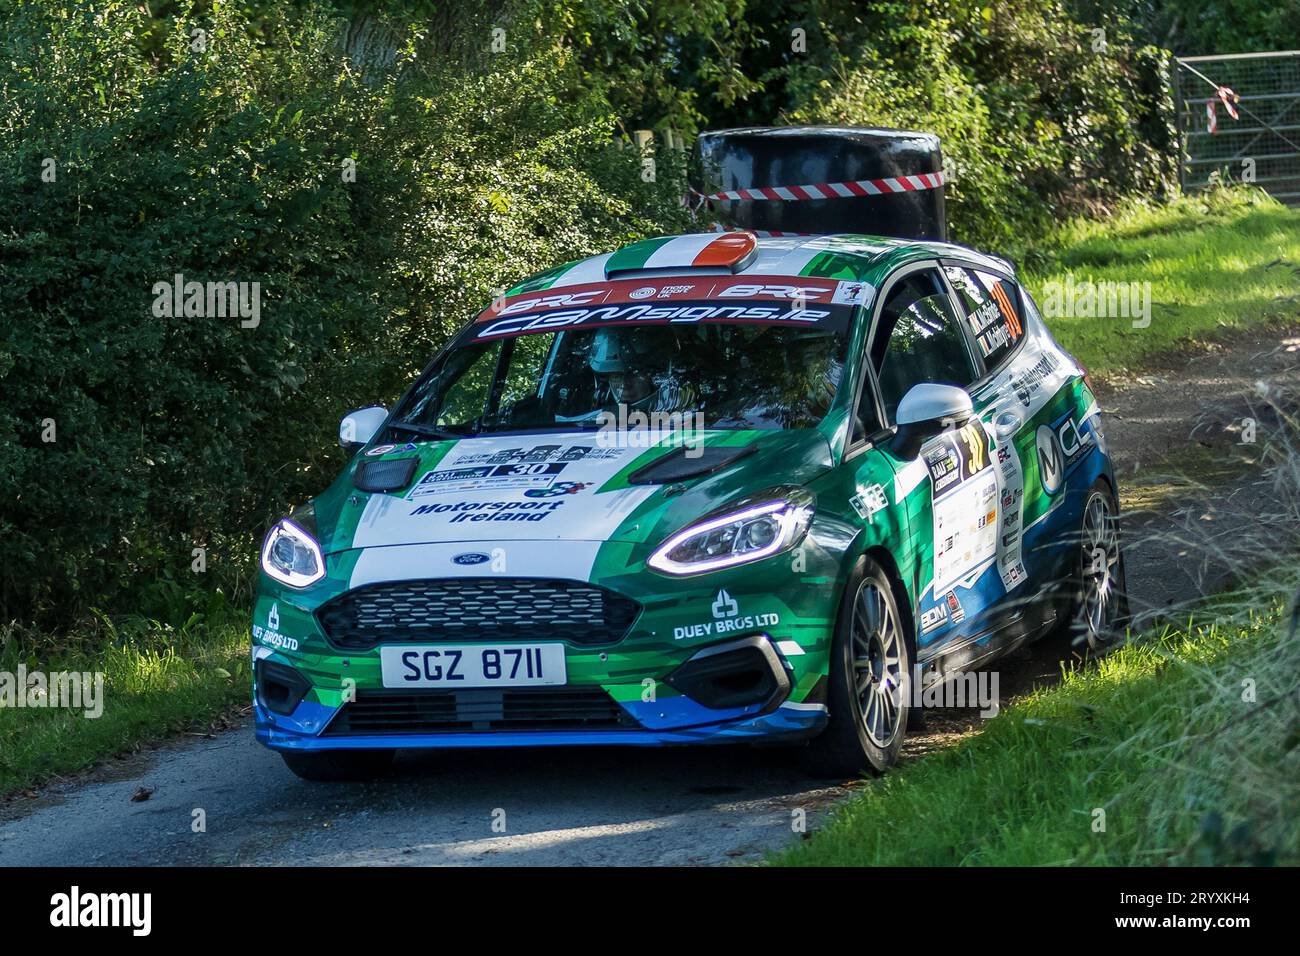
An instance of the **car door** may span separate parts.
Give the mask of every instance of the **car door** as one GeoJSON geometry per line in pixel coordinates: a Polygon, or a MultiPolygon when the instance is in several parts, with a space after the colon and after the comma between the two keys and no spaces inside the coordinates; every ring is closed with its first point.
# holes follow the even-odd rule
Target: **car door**
{"type": "MultiPolygon", "coordinates": [[[[980,640],[996,628],[1005,590],[997,565],[1001,486],[993,457],[996,447],[985,424],[977,418],[965,426],[942,433],[926,442],[916,460],[896,464],[895,495],[907,514],[912,552],[916,555],[917,633],[918,662],[922,664],[964,642],[980,640]]],[[[884,427],[892,426],[898,404],[910,388],[921,383],[940,383],[968,389],[985,374],[938,262],[921,262],[900,267],[883,286],[869,341],[869,374],[877,414],[884,427]]]]}
{"type": "Polygon", "coordinates": [[[1004,511],[999,563],[1010,597],[1007,604],[1021,609],[1025,631],[1052,623],[1057,602],[1042,600],[1060,579],[1073,573],[1084,492],[1102,466],[1090,453],[1104,444],[1094,416],[1098,407],[1075,362],[1051,340],[1029,296],[1010,275],[980,264],[945,262],[945,271],[987,369],[986,378],[974,389],[975,404],[992,427],[996,442],[1004,511]]]}

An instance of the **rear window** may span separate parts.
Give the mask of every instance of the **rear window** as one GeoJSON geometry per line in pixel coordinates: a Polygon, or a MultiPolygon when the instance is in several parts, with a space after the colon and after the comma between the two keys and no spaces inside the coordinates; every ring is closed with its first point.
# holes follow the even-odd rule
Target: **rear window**
{"type": "Polygon", "coordinates": [[[968,327],[987,368],[991,371],[1003,362],[1023,336],[1024,327],[1019,292],[1014,283],[980,270],[950,266],[944,269],[966,312],[968,327]]]}

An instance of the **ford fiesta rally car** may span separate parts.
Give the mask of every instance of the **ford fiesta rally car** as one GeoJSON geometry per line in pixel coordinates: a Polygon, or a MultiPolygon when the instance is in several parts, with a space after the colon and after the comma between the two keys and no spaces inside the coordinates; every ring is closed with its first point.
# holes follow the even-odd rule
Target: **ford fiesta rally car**
{"type": "Polygon", "coordinates": [[[1093,393],[1082,367],[1055,344],[1007,263],[954,245],[844,235],[795,239],[736,232],[651,239],[527,279],[466,325],[392,409],[367,408],[343,418],[340,440],[357,455],[329,489],[271,529],[263,546],[253,629],[256,735],[306,779],[345,779],[383,771],[397,748],[806,741],[810,762],[831,774],[885,769],[898,757],[917,679],[973,667],[1054,629],[1072,627],[1094,647],[1110,639],[1125,616],[1115,485],[1093,393]]]}

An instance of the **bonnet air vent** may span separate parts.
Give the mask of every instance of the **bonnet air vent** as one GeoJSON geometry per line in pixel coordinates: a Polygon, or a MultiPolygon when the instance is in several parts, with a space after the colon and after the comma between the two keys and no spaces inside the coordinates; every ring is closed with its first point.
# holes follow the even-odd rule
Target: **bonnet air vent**
{"type": "Polygon", "coordinates": [[[368,460],[359,464],[354,474],[354,484],[358,489],[368,492],[392,492],[403,488],[410,482],[419,460],[418,456],[398,459],[384,460],[368,460]]]}
{"type": "Polygon", "coordinates": [[[702,448],[679,448],[631,474],[628,479],[628,484],[667,484],[715,472],[755,451],[756,445],[741,446],[710,446],[702,448]]]}

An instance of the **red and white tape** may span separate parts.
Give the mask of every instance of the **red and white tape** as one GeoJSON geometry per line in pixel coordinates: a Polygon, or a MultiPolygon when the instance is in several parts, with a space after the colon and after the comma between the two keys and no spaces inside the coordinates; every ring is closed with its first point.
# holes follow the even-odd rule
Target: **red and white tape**
{"type": "MultiPolygon", "coordinates": [[[[797,232],[791,231],[746,229],[746,231],[760,238],[800,237],[818,235],[820,233],[797,232]]],[[[720,233],[731,232],[735,229],[715,223],[710,227],[709,232],[720,233]]]]}
{"type": "Polygon", "coordinates": [[[937,188],[945,184],[942,171],[916,175],[841,182],[731,190],[701,195],[703,199],[714,201],[795,201],[846,198],[898,193],[937,188]]]}
{"type": "Polygon", "coordinates": [[[1207,128],[1209,133],[1213,134],[1217,132],[1218,125],[1216,103],[1221,101],[1229,115],[1234,119],[1240,118],[1234,104],[1241,98],[1229,88],[1221,86],[1216,89],[1215,97],[1208,100],[1206,104],[1207,120],[1207,128]]]}

